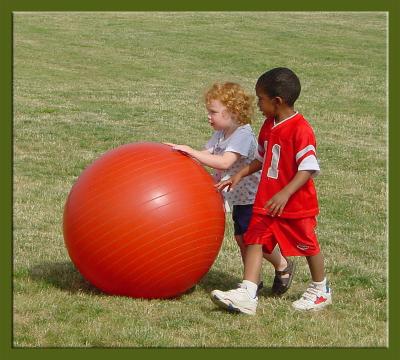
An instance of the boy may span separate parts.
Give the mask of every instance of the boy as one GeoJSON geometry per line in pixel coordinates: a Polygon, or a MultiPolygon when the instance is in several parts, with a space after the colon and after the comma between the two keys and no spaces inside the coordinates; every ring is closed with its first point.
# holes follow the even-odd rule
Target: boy
{"type": "Polygon", "coordinates": [[[299,79],[289,68],[275,68],[263,74],[257,81],[256,88],[259,109],[266,118],[258,136],[258,157],[229,179],[216,184],[220,190],[228,186],[228,190],[235,187],[242,178],[262,169],[262,174],[253,209],[253,215],[247,232],[244,237],[244,242],[247,246],[245,258],[244,280],[237,289],[224,292],[217,290],[212,291],[211,298],[219,306],[229,310],[254,315],[256,311],[258,299],[256,293],[257,283],[261,269],[263,252],[270,253],[278,243],[283,256],[306,256],[311,274],[312,282],[301,298],[291,305],[298,310],[319,310],[331,303],[331,292],[324,274],[324,262],[314,230],[316,226],[316,216],[319,212],[316,192],[312,178],[318,174],[319,166],[316,157],[316,143],[313,130],[303,116],[294,110],[294,104],[298,97],[301,89],[299,79]]]}

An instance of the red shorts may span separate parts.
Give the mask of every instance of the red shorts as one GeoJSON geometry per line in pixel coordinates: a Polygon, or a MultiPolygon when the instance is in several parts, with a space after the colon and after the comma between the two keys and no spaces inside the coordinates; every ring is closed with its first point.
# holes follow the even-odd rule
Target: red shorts
{"type": "Polygon", "coordinates": [[[263,244],[263,251],[270,254],[278,243],[283,256],[312,256],[318,254],[320,250],[319,244],[315,233],[315,229],[317,224],[315,217],[311,217],[296,219],[288,219],[258,214],[253,214],[252,218],[247,231],[244,235],[244,242],[246,245],[259,244],[263,244]]]}

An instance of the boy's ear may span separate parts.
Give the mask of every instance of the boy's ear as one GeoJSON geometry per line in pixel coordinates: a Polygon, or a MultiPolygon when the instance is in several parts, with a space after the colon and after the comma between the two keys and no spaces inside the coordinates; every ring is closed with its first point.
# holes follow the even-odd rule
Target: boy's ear
{"type": "Polygon", "coordinates": [[[277,96],[273,98],[275,99],[275,100],[278,105],[280,105],[284,104],[284,101],[282,97],[277,96]]]}

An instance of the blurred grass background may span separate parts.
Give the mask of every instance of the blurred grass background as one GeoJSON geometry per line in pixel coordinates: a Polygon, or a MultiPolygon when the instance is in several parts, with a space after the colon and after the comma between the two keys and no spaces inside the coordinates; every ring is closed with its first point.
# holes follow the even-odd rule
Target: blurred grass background
{"type": "MultiPolygon", "coordinates": [[[[210,12],[38,13],[15,12],[14,17],[14,65],[13,84],[14,106],[13,141],[13,227],[14,241],[13,344],[17,347],[73,347],[77,346],[132,347],[293,347],[366,347],[387,346],[387,93],[386,85],[387,15],[379,12],[339,13],[315,12],[210,12]],[[302,92],[295,107],[314,125],[322,171],[316,182],[321,206],[318,232],[334,294],[334,306],[320,313],[298,313],[291,310],[291,302],[299,297],[306,287],[309,277],[305,259],[298,259],[298,270],[291,289],[282,299],[268,297],[273,274],[271,266],[264,265],[264,282],[268,285],[260,297],[257,317],[236,316],[216,309],[209,299],[209,292],[215,288],[228,289],[241,279],[242,267],[239,252],[234,242],[229,215],[223,247],[212,269],[192,292],[173,300],[146,300],[105,296],[85,281],[70,262],[62,237],[62,212],[68,192],[83,169],[107,150],[129,142],[144,141],[166,141],[189,144],[200,149],[211,135],[202,98],[204,90],[215,81],[236,81],[252,92],[258,75],[275,66],[288,66],[297,73],[302,83],[302,92]]],[[[260,114],[255,115],[253,126],[257,133],[263,120],[260,114]]]]}

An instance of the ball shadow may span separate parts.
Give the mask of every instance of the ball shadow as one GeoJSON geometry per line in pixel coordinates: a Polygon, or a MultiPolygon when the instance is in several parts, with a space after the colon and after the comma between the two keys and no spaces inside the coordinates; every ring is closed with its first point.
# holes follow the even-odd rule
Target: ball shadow
{"type": "Polygon", "coordinates": [[[94,295],[104,295],[104,293],[99,290],[88,282],[82,276],[72,263],[66,261],[64,262],[60,262],[54,263],[48,262],[31,267],[29,271],[29,275],[31,279],[37,282],[43,282],[49,285],[71,293],[77,293],[82,292],[94,295]]]}
{"type": "MultiPolygon", "coordinates": [[[[66,261],[64,262],[48,262],[32,266],[29,270],[29,277],[36,282],[41,282],[51,286],[73,294],[82,292],[87,294],[96,295],[107,295],[87,281],[84,278],[71,262],[66,261]]],[[[215,289],[228,290],[236,287],[241,280],[240,278],[217,270],[211,269],[199,282],[182,294],[178,295],[176,298],[190,294],[194,291],[196,287],[202,288],[205,292],[210,292],[215,289]]]]}

